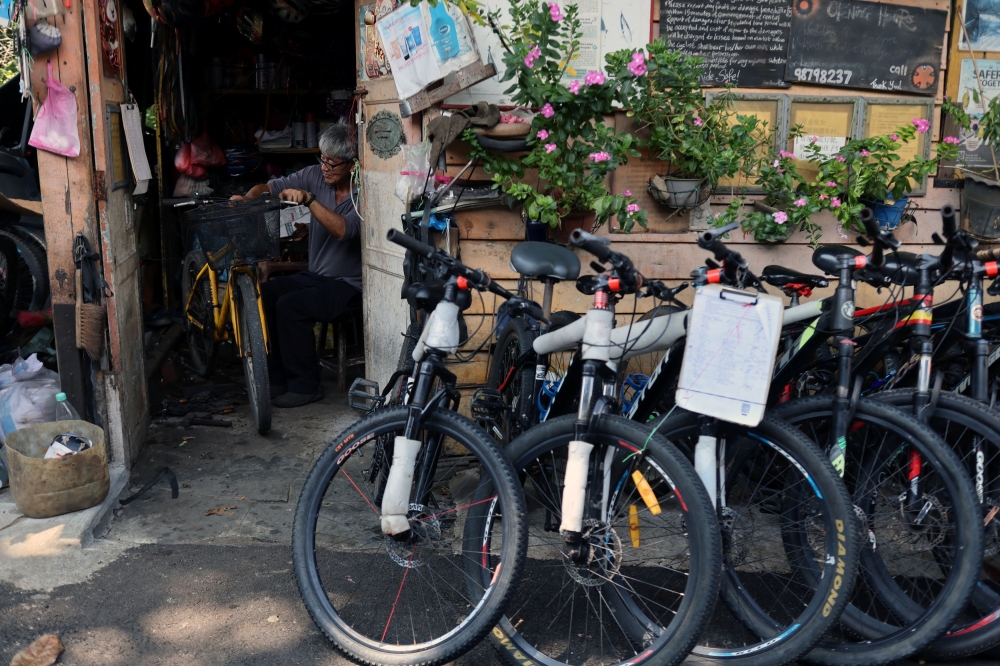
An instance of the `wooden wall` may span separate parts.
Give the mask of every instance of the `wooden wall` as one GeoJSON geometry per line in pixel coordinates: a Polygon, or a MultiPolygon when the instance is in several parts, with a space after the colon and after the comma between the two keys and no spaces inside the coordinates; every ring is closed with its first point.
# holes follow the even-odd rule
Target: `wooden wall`
{"type": "MultiPolygon", "coordinates": [[[[689,278],[690,272],[703,264],[707,254],[697,247],[687,214],[677,216],[668,224],[655,224],[666,219],[669,210],[647,210],[654,223],[649,226],[669,231],[612,234],[614,248],[630,256],[645,276],[677,284],[689,278]]],[[[460,257],[464,264],[485,269],[490,275],[509,286],[515,285],[517,276],[509,266],[510,250],[525,237],[519,212],[497,208],[457,213],[460,257]]],[[[916,224],[906,224],[897,231],[897,236],[911,253],[938,252],[931,247],[931,234],[940,228],[939,208],[945,204],[959,205],[959,190],[936,188],[930,177],[926,195],[914,199],[917,206],[916,224]]],[[[747,259],[752,270],[758,273],[767,265],[776,264],[812,273],[818,273],[811,263],[812,249],[801,234],[796,234],[785,243],[765,246],[735,233],[731,241],[747,259]]],[[[472,349],[482,343],[493,329],[496,304],[490,294],[482,304],[475,296],[466,317],[470,334],[477,330],[466,350],[472,349]]],[[[900,94],[889,95],[841,88],[796,84],[788,89],[741,89],[742,92],[764,92],[803,95],[886,97],[906,97],[900,94]]],[[[488,364],[488,347],[469,362],[454,367],[467,394],[485,381],[488,364]]],[[[590,305],[590,298],[578,293],[572,283],[557,285],[554,308],[584,313],[590,305]]],[[[944,73],[938,86],[933,124],[933,141],[940,140],[940,103],[952,80],[947,70],[949,53],[953,53],[950,31],[945,37],[942,66],[944,73]]],[[[637,302],[630,296],[617,307],[618,325],[629,322],[633,312],[641,313],[653,306],[650,298],[637,302]]],[[[824,229],[822,243],[854,243],[854,237],[846,241],[838,236],[832,215],[824,211],[818,218],[824,229]]],[[[904,4],[946,10],[951,9],[949,0],[889,0],[887,4],[904,4]]],[[[455,145],[448,155],[449,171],[454,174],[467,162],[466,152],[455,145]]],[[[885,301],[887,294],[864,288],[858,298],[860,308],[885,301]]],[[[713,214],[721,211],[732,199],[728,196],[713,196],[710,201],[713,214]]],[[[653,35],[658,35],[659,5],[654,0],[653,35]]],[[[591,257],[581,253],[581,264],[588,273],[591,257]]],[[[680,297],[690,303],[692,289],[680,297]]],[[[541,293],[540,285],[535,286],[539,301],[541,293]]],[[[949,20],[948,25],[959,30],[957,24],[949,20]]],[[[478,170],[474,177],[486,177],[478,170]]],[[[608,187],[614,188],[613,175],[608,187]]],[[[928,98],[913,96],[916,101],[928,98]]],[[[598,233],[608,234],[607,227],[598,233]]],[[[957,66],[953,78],[959,77],[957,66]]]]}

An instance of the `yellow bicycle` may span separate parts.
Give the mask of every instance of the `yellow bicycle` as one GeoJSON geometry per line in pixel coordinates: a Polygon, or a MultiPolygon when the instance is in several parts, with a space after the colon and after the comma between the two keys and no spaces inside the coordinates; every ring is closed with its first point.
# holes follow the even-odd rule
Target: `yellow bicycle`
{"type": "Polygon", "coordinates": [[[279,251],[279,222],[281,202],[267,198],[236,200],[222,200],[197,207],[187,212],[187,219],[202,249],[188,252],[183,268],[184,308],[190,359],[193,368],[205,377],[210,373],[217,343],[232,340],[243,364],[247,390],[257,431],[264,435],[271,428],[270,389],[267,362],[269,347],[265,315],[254,265],[259,261],[277,258],[279,251]]]}

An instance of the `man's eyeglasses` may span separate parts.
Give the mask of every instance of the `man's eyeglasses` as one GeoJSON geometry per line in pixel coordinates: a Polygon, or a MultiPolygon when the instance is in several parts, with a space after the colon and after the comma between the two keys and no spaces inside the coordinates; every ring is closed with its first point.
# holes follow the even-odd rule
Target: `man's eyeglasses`
{"type": "Polygon", "coordinates": [[[342,160],[343,161],[334,162],[322,156],[318,156],[317,160],[321,167],[325,167],[331,170],[339,166],[348,163],[342,160]]]}

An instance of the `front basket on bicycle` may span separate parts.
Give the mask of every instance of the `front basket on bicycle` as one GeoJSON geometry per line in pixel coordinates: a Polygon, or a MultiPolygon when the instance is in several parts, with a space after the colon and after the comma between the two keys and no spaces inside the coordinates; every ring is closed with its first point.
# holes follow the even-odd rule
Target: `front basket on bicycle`
{"type": "Polygon", "coordinates": [[[205,205],[189,211],[187,217],[210,265],[215,271],[223,270],[233,265],[248,264],[279,257],[279,244],[280,200],[261,197],[258,198],[227,201],[205,205]]]}

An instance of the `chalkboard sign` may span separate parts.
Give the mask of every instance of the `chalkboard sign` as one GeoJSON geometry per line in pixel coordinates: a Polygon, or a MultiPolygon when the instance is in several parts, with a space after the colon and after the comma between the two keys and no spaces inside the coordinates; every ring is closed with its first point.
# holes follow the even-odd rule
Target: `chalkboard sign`
{"type": "Polygon", "coordinates": [[[790,85],[785,80],[785,67],[791,12],[790,0],[661,0],[660,35],[666,38],[671,47],[687,54],[706,56],[707,69],[702,79],[702,85],[717,87],[729,83],[745,88],[784,88],[790,85]]]}
{"type": "Polygon", "coordinates": [[[935,95],[941,75],[940,67],[947,12],[907,6],[883,4],[858,0],[794,0],[785,78],[790,81],[812,83],[828,86],[884,91],[899,91],[929,95],[935,95]]]}

